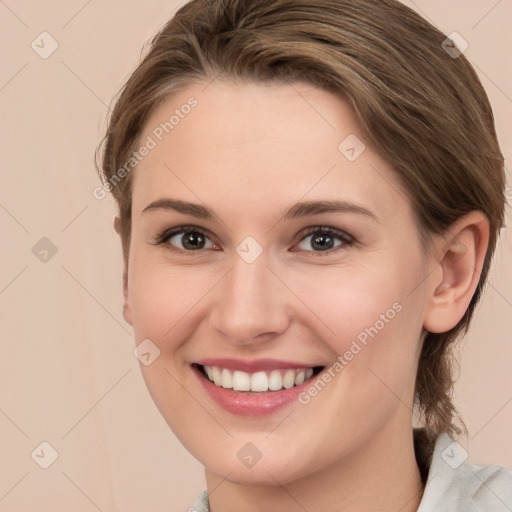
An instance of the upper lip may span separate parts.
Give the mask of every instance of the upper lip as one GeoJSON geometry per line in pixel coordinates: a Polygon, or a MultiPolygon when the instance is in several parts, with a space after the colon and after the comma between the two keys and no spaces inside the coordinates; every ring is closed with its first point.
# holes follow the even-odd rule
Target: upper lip
{"type": "Polygon", "coordinates": [[[314,368],[321,365],[273,359],[253,359],[253,360],[229,358],[207,358],[196,361],[196,364],[204,366],[215,366],[232,370],[238,370],[250,373],[254,373],[260,371],[269,371],[277,369],[284,369],[288,368],[299,369],[306,368],[304,369],[314,368]]]}

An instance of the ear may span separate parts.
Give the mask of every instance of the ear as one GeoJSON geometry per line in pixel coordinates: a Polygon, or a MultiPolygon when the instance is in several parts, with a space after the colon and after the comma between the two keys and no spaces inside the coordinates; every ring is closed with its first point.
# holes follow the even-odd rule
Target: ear
{"type": "Polygon", "coordinates": [[[438,272],[434,272],[428,297],[424,325],[425,330],[434,333],[440,333],[448,331],[457,325],[464,315],[474,294],[480,278],[489,240],[489,223],[484,213],[475,211],[466,215],[453,224],[445,234],[434,241],[433,257],[437,260],[433,262],[439,266],[438,272]]]}
{"type": "MultiPolygon", "coordinates": [[[[123,310],[123,316],[127,323],[133,326],[133,320],[128,290],[128,270],[125,266],[123,273],[123,295],[124,299],[123,310]]],[[[121,236],[121,222],[120,218],[116,216],[114,220],[114,228],[117,234],[121,236]]]]}

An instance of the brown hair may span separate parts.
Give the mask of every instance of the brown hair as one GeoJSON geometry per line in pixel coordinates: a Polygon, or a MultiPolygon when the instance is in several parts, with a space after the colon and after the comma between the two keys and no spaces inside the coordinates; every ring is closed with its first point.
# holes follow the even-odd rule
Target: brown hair
{"type": "Polygon", "coordinates": [[[466,330],[482,291],[503,219],[505,207],[503,158],[497,142],[492,111],[484,90],[475,72],[465,57],[446,51],[446,36],[397,0],[192,0],[181,8],[153,39],[145,56],[122,90],[111,115],[106,136],[98,152],[102,151],[101,174],[119,205],[121,235],[126,265],[128,261],[131,221],[131,176],[129,172],[121,181],[116,174],[137,147],[138,139],[151,112],[164,97],[198,81],[213,80],[275,82],[304,81],[338,94],[353,105],[368,140],[394,168],[411,201],[422,238],[428,244],[429,234],[446,232],[450,225],[466,213],[481,210],[490,221],[490,241],[478,287],[462,320],[449,332],[439,334],[427,333],[420,358],[416,384],[416,404],[431,441],[441,432],[461,433],[454,421],[458,416],[451,400],[453,381],[450,352],[451,346],[466,330]]]}

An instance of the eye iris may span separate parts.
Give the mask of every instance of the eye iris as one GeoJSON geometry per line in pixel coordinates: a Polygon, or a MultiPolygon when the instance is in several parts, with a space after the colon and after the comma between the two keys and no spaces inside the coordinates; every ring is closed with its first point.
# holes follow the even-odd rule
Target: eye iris
{"type": "Polygon", "coordinates": [[[330,249],[334,247],[334,237],[326,234],[318,233],[313,236],[311,240],[311,244],[313,248],[320,251],[324,251],[330,249]]]}
{"type": "Polygon", "coordinates": [[[205,238],[202,234],[195,232],[189,232],[182,235],[182,244],[184,248],[192,250],[196,250],[204,248],[205,242],[205,238]]]}

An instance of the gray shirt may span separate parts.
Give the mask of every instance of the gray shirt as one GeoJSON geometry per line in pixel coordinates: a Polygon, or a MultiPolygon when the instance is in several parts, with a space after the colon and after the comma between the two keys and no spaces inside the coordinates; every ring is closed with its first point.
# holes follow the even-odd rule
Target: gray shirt
{"type": "MultiPolygon", "coordinates": [[[[442,434],[437,439],[423,496],[417,512],[512,512],[512,471],[499,466],[478,466],[465,462],[467,454],[463,448],[450,438],[449,434],[442,434]]],[[[209,512],[208,491],[204,490],[199,497],[189,512],[209,512]]]]}

